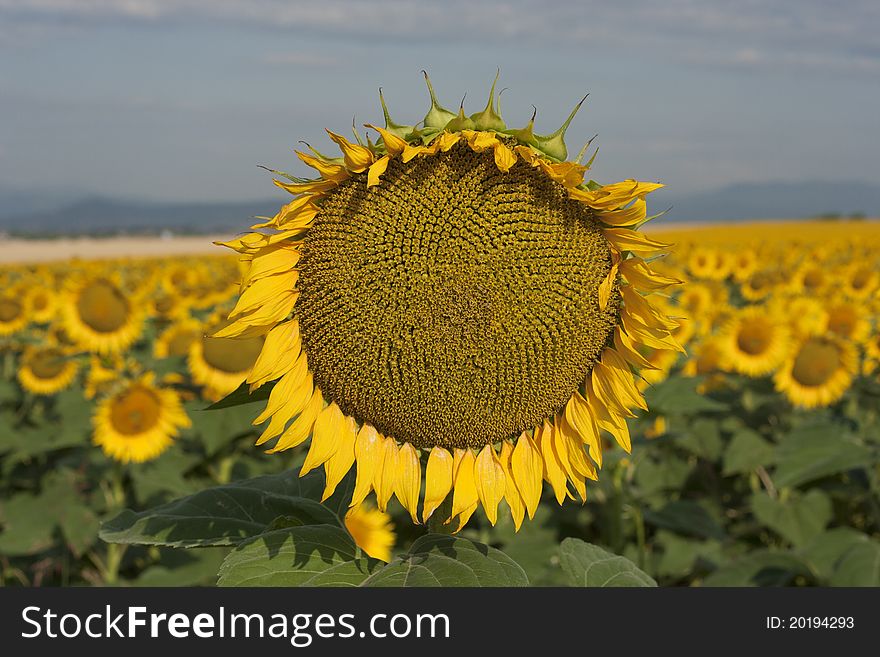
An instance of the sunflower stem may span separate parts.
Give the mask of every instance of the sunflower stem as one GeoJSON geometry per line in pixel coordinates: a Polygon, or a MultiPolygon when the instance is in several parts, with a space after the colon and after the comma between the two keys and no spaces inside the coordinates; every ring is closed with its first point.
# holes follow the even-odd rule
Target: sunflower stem
{"type": "Polygon", "coordinates": [[[452,492],[444,500],[435,510],[427,520],[427,529],[429,533],[442,534],[452,534],[454,529],[451,522],[446,522],[450,520],[452,508],[452,492]]]}

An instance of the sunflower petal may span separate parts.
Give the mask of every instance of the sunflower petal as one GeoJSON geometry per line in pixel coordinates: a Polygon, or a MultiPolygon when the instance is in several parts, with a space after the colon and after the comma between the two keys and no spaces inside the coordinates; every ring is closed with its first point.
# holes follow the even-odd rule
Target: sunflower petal
{"type": "Polygon", "coordinates": [[[521,527],[525,514],[525,505],[521,494],[513,477],[512,468],[512,456],[514,449],[514,445],[508,440],[503,440],[501,447],[501,452],[499,456],[499,460],[504,471],[505,479],[505,488],[504,497],[510,509],[516,532],[521,527]]]}
{"type": "Polygon", "coordinates": [[[354,447],[357,434],[357,426],[355,420],[349,416],[345,416],[340,429],[340,437],[335,451],[324,464],[325,470],[325,487],[321,501],[328,499],[335,491],[338,485],[352,467],[355,456],[354,447]]]}
{"type": "Polygon", "coordinates": [[[505,477],[503,468],[499,462],[492,445],[486,445],[480,452],[475,461],[474,475],[478,497],[483,506],[490,523],[494,526],[497,521],[497,506],[504,497],[505,485],[505,477]]]}
{"type": "Polygon", "coordinates": [[[511,457],[511,468],[514,480],[525,504],[529,517],[533,518],[541,496],[543,478],[542,474],[543,468],[541,453],[532,438],[524,433],[518,438],[511,457]]]}
{"type": "Polygon", "coordinates": [[[334,401],[320,412],[315,422],[312,432],[312,440],[311,445],[300,471],[301,477],[316,467],[326,462],[337,449],[341,441],[344,427],[345,416],[334,401]]]}
{"type": "MultiPolygon", "coordinates": [[[[456,449],[454,453],[454,481],[452,510],[450,515],[451,519],[465,512],[471,507],[475,509],[479,499],[474,476],[474,470],[475,458],[473,452],[469,449],[456,449]]],[[[465,524],[460,522],[459,528],[465,524]]]]}
{"type": "Polygon", "coordinates": [[[377,466],[374,472],[373,487],[376,492],[377,507],[382,511],[386,511],[388,502],[393,494],[396,482],[397,464],[399,451],[396,441],[391,437],[386,437],[380,448],[377,466]]]}
{"type": "Polygon", "coordinates": [[[424,523],[447,497],[452,488],[453,482],[453,456],[444,448],[436,446],[430,452],[427,463],[425,479],[425,493],[422,516],[424,523]]]}
{"type": "Polygon", "coordinates": [[[379,465],[383,439],[372,425],[364,424],[356,436],[354,449],[356,464],[356,482],[350,506],[355,507],[361,504],[373,487],[376,470],[379,465]]]}
{"type": "Polygon", "coordinates": [[[395,492],[402,506],[410,513],[413,523],[418,524],[417,508],[419,497],[421,478],[421,471],[418,452],[408,441],[399,449],[396,466],[395,492]]]}
{"type": "Polygon", "coordinates": [[[374,161],[373,153],[366,147],[350,143],[343,137],[329,130],[326,130],[331,139],[339,146],[342,152],[346,170],[357,173],[364,172],[374,161]]]}

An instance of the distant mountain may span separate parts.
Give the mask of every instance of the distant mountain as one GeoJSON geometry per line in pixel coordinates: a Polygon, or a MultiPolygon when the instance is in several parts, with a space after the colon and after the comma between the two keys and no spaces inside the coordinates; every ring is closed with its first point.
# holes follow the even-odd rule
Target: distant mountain
{"type": "Polygon", "coordinates": [[[166,230],[184,233],[206,233],[218,231],[241,230],[251,223],[254,216],[273,216],[284,200],[268,200],[233,202],[191,203],[156,203],[116,200],[99,197],[91,197],[60,208],[14,216],[0,217],[0,230],[14,234],[54,234],[59,235],[84,234],[153,233],[166,230]]]}
{"type": "MultiPolygon", "coordinates": [[[[66,205],[56,196],[35,199],[33,193],[16,193],[0,186],[0,232],[30,235],[110,234],[125,233],[154,233],[165,230],[183,233],[202,233],[243,230],[253,217],[274,215],[285,198],[235,202],[175,203],[141,202],[92,196],[73,201],[75,195],[68,195],[66,205]]],[[[764,219],[802,218],[833,214],[842,215],[862,214],[871,217],[880,217],[880,185],[852,182],[802,182],[798,183],[741,183],[702,193],[677,196],[672,189],[663,189],[651,195],[651,210],[659,210],[673,206],[666,219],[671,222],[703,221],[707,222],[764,219]]]]}
{"type": "Polygon", "coordinates": [[[4,218],[53,211],[82,199],[86,195],[77,190],[60,188],[53,184],[40,189],[26,188],[18,188],[0,184],[0,222],[4,218]]]}
{"type": "Polygon", "coordinates": [[[792,183],[741,183],[697,194],[676,196],[673,190],[664,189],[652,194],[651,207],[658,209],[672,205],[672,209],[666,217],[667,221],[742,221],[752,219],[775,219],[816,217],[822,215],[845,215],[862,214],[869,217],[880,217],[880,185],[855,182],[815,182],[792,183]]]}

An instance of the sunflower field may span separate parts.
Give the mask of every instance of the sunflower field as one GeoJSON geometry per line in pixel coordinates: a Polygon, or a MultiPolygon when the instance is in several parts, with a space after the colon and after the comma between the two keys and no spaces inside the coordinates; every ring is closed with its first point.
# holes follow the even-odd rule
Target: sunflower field
{"type": "Polygon", "coordinates": [[[563,138],[583,99],[558,129],[547,135],[505,125],[493,83],[485,109],[468,116],[442,107],[426,74],[431,107],[415,126],[395,123],[380,95],[386,127],[364,124],[377,138],[327,133],[342,155],[296,152],[318,177],[305,179],[272,169],[276,185],[294,197],[277,212],[223,243],[239,256],[84,261],[0,269],[0,574],[11,585],[608,586],[880,585],[880,225],[876,222],[789,222],[663,230],[659,215],[647,216],[647,196],[664,185],[630,180],[603,185],[585,178],[596,154],[582,165],[589,143],[571,160],[563,138]]]}
{"type": "MultiPolygon", "coordinates": [[[[650,233],[675,246],[653,268],[685,283],[654,299],[680,324],[673,333],[687,354],[639,347],[646,364],[640,383],[651,410],[629,419],[632,453],[603,437],[601,478],[588,485],[586,499],[558,505],[552,485],[546,485],[533,517],[516,530],[511,514],[500,510],[493,524],[481,509],[459,533],[444,539],[491,545],[490,556],[516,574],[498,572],[490,583],[577,584],[578,563],[618,554],[625,582],[667,585],[876,585],[880,542],[880,345],[877,328],[880,305],[880,229],[870,222],[789,222],[650,233]]],[[[437,546],[394,497],[382,513],[371,498],[352,510],[338,492],[322,503],[323,473],[296,478],[307,452],[296,450],[270,455],[255,447],[257,403],[214,404],[242,385],[260,353],[261,338],[208,338],[225,324],[238,296],[241,270],[237,259],[220,256],[168,260],[80,261],[4,268],[0,301],[2,376],[0,383],[0,565],[5,585],[188,585],[222,583],[302,583],[288,562],[254,572],[255,534],[299,531],[304,538],[333,521],[341,555],[352,538],[369,558],[358,562],[365,578],[375,560],[402,562],[430,555],[437,546]]],[[[340,556],[315,553],[309,576],[338,564],[340,556]]],[[[352,546],[352,563],[363,554],[352,546]]]]}

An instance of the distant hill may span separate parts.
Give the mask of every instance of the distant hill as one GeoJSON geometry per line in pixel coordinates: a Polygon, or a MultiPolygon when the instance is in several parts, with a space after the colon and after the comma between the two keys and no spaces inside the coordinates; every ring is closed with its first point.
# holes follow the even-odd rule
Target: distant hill
{"type": "Polygon", "coordinates": [[[181,233],[207,233],[219,231],[239,231],[254,223],[253,216],[273,216],[284,200],[267,200],[224,203],[158,203],[138,202],[92,197],[59,208],[15,216],[0,216],[0,230],[13,234],[52,234],[56,235],[89,234],[152,233],[168,230],[181,233]]]}
{"type": "Polygon", "coordinates": [[[880,185],[854,182],[815,182],[790,183],[741,183],[702,193],[680,196],[675,195],[674,190],[663,189],[651,195],[651,208],[660,209],[673,205],[667,217],[669,221],[743,221],[751,219],[775,219],[816,217],[822,215],[846,215],[861,214],[870,217],[880,217],[880,185]]]}
{"type": "MultiPolygon", "coordinates": [[[[240,231],[251,223],[254,216],[272,216],[283,202],[284,198],[222,203],[156,203],[89,197],[64,203],[56,197],[43,200],[43,206],[36,208],[31,197],[0,187],[0,231],[12,234],[41,235],[155,233],[165,230],[181,233],[207,233],[221,231],[240,231]]],[[[797,183],[743,183],[692,195],[676,195],[673,189],[664,189],[652,194],[650,208],[657,211],[673,206],[666,219],[676,222],[740,221],[758,219],[804,218],[830,214],[880,216],[880,185],[854,182],[801,182],[797,183]]]]}

